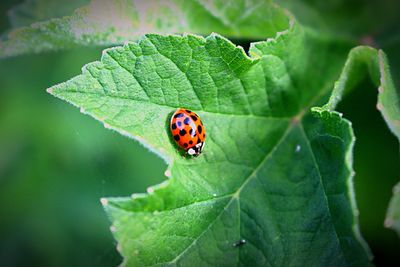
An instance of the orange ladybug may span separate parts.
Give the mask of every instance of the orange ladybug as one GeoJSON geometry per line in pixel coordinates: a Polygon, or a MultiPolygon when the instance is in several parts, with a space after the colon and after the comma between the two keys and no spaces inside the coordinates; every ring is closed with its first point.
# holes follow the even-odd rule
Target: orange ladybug
{"type": "Polygon", "coordinates": [[[204,146],[205,136],[206,138],[205,129],[201,120],[197,114],[187,109],[179,108],[173,113],[170,124],[170,129],[174,139],[178,145],[180,147],[185,150],[188,155],[198,156],[201,152],[204,146]]]}

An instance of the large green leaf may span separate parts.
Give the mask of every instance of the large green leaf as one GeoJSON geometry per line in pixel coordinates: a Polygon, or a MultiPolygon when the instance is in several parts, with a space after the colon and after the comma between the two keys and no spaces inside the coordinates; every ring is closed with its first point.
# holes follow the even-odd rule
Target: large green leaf
{"type": "MultiPolygon", "coordinates": [[[[103,122],[106,127],[138,140],[163,157],[170,164],[166,174],[170,180],[149,189],[147,194],[134,194],[130,197],[102,199],[103,204],[113,223],[111,229],[118,241],[118,247],[127,265],[164,265],[169,264],[197,266],[212,265],[335,266],[342,265],[369,265],[368,250],[359,234],[356,216],[357,212],[352,185],[352,150],[354,138],[350,123],[332,108],[344,90],[338,84],[328,105],[310,112],[310,107],[324,102],[329,96],[336,79],[340,76],[338,83],[349,89],[353,83],[347,83],[349,74],[355,82],[363,72],[352,73],[349,65],[363,60],[371,66],[373,80],[381,75],[381,92],[391,95],[395,94],[394,87],[389,86],[390,78],[383,53],[367,47],[358,48],[352,51],[341,75],[340,71],[350,47],[304,30],[292,20],[289,28],[276,34],[275,38],[252,44],[249,58],[243,51],[221,36],[214,34],[206,38],[193,35],[177,36],[147,35],[138,41],[104,51],[101,61],[88,64],[83,69],[83,73],[67,82],[50,88],[49,92],[79,107],[84,112],[103,122]],[[206,146],[202,155],[197,158],[182,157],[175,147],[168,131],[168,123],[171,113],[178,107],[190,108],[200,115],[207,130],[206,146]],[[242,238],[246,241],[242,246],[234,246],[242,238]]],[[[381,93],[379,98],[387,98],[381,93]]]]}
{"type": "Polygon", "coordinates": [[[92,0],[90,4],[76,10],[72,15],[35,23],[30,26],[18,28],[11,31],[6,39],[0,42],[0,58],[29,53],[55,50],[69,48],[78,45],[106,45],[121,44],[127,40],[135,40],[146,33],[183,33],[188,32],[207,35],[214,31],[227,36],[238,38],[260,39],[270,37],[276,32],[286,28],[288,21],[282,10],[271,4],[271,0],[230,0],[226,1],[222,0],[213,1],[201,0],[150,0],[146,1],[136,0],[92,0]]]}

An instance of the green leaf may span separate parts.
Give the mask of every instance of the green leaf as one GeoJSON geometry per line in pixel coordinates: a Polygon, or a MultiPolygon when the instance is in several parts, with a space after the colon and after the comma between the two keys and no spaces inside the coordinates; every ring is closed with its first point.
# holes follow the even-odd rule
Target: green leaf
{"type": "MultiPolygon", "coordinates": [[[[276,34],[275,38],[252,44],[249,58],[241,49],[216,33],[206,38],[193,35],[177,36],[147,35],[138,41],[104,51],[101,61],[85,65],[82,75],[48,89],[50,93],[79,107],[81,111],[103,122],[104,126],[141,142],[165,159],[169,165],[166,175],[169,179],[165,183],[149,188],[147,194],[134,194],[130,197],[101,199],[113,223],[111,227],[126,265],[185,265],[196,266],[213,265],[332,266],[351,265],[364,266],[369,265],[368,249],[358,231],[357,212],[353,189],[352,150],[354,138],[350,122],[333,110],[338,98],[352,83],[347,83],[349,74],[355,82],[362,72],[353,72],[349,65],[362,59],[356,51],[373,51],[364,61],[372,65],[374,81],[380,75],[385,93],[381,93],[382,103],[389,103],[388,95],[394,94],[383,53],[369,48],[360,48],[352,50],[341,76],[340,72],[350,46],[304,30],[292,20],[289,28],[276,34]],[[203,154],[196,158],[182,157],[173,144],[168,128],[168,120],[177,107],[189,108],[199,114],[207,130],[206,145],[203,154]],[[310,107],[321,103],[329,97],[335,80],[340,76],[329,105],[310,111],[310,107]],[[234,246],[241,239],[247,241],[242,246],[234,246]]],[[[387,120],[393,119],[389,113],[387,120]]]]}
{"type": "Polygon", "coordinates": [[[393,133],[400,141],[400,92],[395,87],[391,75],[388,62],[386,56],[382,50],[378,50],[365,46],[360,46],[353,49],[349,55],[349,56],[339,80],[336,84],[328,103],[324,106],[328,109],[333,110],[341,99],[343,94],[345,94],[350,90],[363,78],[368,74],[373,82],[378,86],[378,99],[377,108],[383,116],[387,124],[393,133]]]}
{"type": "Polygon", "coordinates": [[[18,28],[10,32],[7,39],[0,43],[0,58],[29,53],[35,53],[68,48],[78,45],[108,45],[121,44],[127,40],[135,40],[146,33],[183,33],[188,32],[207,35],[214,31],[235,38],[259,39],[271,37],[277,32],[287,28],[288,20],[283,11],[274,5],[268,0],[253,0],[249,1],[241,0],[216,1],[198,0],[150,0],[146,1],[136,0],[92,0],[90,4],[76,10],[72,15],[32,24],[31,26],[18,28]]]}
{"type": "MultiPolygon", "coordinates": [[[[333,110],[344,95],[350,90],[368,73],[372,80],[378,87],[378,97],[377,108],[381,113],[387,124],[395,136],[400,140],[400,91],[395,88],[393,80],[391,77],[389,66],[386,56],[381,50],[377,50],[369,47],[362,46],[352,49],[339,80],[336,84],[328,103],[323,108],[327,110],[333,110]]],[[[399,194],[399,184],[394,187],[393,191],[394,195],[389,205],[385,222],[385,226],[392,228],[399,233],[399,213],[400,209],[399,194]]]]}
{"type": "Polygon", "coordinates": [[[397,9],[398,11],[400,7],[400,1],[376,1],[372,0],[360,1],[336,0],[314,1],[316,0],[275,0],[276,3],[292,12],[301,23],[321,32],[329,33],[339,38],[350,38],[365,43],[373,44],[384,40],[393,36],[393,31],[398,28],[397,26],[399,22],[397,9]],[[388,32],[390,36],[385,36],[388,32]]]}
{"type": "Polygon", "coordinates": [[[65,1],[61,2],[57,0],[25,0],[25,2],[19,4],[10,10],[8,14],[10,23],[13,28],[27,26],[36,22],[47,20],[52,18],[65,16],[71,14],[76,8],[80,7],[89,3],[89,0],[73,0],[65,1]]]}
{"type": "Polygon", "coordinates": [[[394,187],[393,192],[393,196],[390,202],[385,221],[385,227],[391,228],[396,231],[400,238],[400,183],[399,183],[394,187]]]}

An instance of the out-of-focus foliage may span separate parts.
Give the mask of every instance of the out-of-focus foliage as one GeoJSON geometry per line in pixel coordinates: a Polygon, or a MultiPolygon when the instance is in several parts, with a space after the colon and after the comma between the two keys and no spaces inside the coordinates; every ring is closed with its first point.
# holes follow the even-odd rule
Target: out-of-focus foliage
{"type": "Polygon", "coordinates": [[[113,132],[104,130],[103,126],[83,116],[72,107],[61,105],[42,89],[50,85],[79,73],[81,65],[96,58],[101,52],[97,49],[72,52],[62,54],[35,56],[0,62],[0,72],[4,74],[0,78],[0,246],[0,265],[5,266],[115,266],[121,261],[108,228],[109,224],[99,201],[100,196],[129,194],[133,191],[144,191],[148,185],[159,182],[158,178],[162,176],[165,165],[159,158],[147,152],[145,148],[113,132]]]}
{"type": "Polygon", "coordinates": [[[59,0],[26,0],[26,1],[17,5],[9,10],[8,14],[10,22],[12,28],[27,26],[31,25],[31,24],[49,19],[70,15],[77,8],[89,3],[89,0],[74,0],[64,1],[61,5],[59,0]]]}
{"type": "MultiPolygon", "coordinates": [[[[0,145],[0,265],[89,266],[108,266],[118,264],[121,259],[117,254],[102,211],[97,201],[100,196],[124,195],[134,192],[143,192],[147,186],[159,182],[154,177],[162,177],[165,166],[160,160],[135,143],[104,129],[98,124],[45,94],[42,89],[79,73],[80,66],[99,57],[100,50],[72,51],[68,53],[51,54],[40,57],[34,56],[0,62],[0,134],[1,138],[0,145]]],[[[354,157],[356,174],[355,180],[357,200],[360,212],[361,229],[371,248],[378,266],[398,258],[399,240],[394,232],[382,227],[393,186],[399,178],[398,142],[390,132],[375,107],[376,101],[375,87],[370,82],[363,82],[342,101],[339,108],[353,124],[357,138],[354,157]]],[[[328,27],[336,27],[342,34],[357,26],[356,36],[366,36],[362,42],[372,42],[383,47],[388,54],[391,66],[399,66],[400,60],[398,29],[397,0],[373,1],[328,1],[325,7],[321,3],[326,1],[308,1],[309,7],[324,11],[322,16],[329,19],[328,27]],[[369,14],[360,19],[359,14],[369,14]],[[366,13],[360,10],[371,10],[366,13]]],[[[7,10],[15,4],[10,1],[2,1],[1,12],[5,15],[7,10]]],[[[5,16],[0,16],[1,29],[7,30],[5,16]]],[[[311,18],[293,10],[304,23],[311,18]]],[[[394,78],[398,79],[400,71],[394,71],[394,78]]]]}
{"type": "Polygon", "coordinates": [[[259,39],[271,37],[277,32],[285,28],[286,20],[277,7],[271,4],[271,0],[217,0],[213,1],[201,0],[116,0],[112,1],[106,0],[92,0],[89,4],[77,9],[69,16],[39,22],[26,27],[12,29],[0,44],[0,58],[37,52],[51,51],[69,48],[79,45],[83,46],[94,45],[110,45],[120,44],[129,40],[136,40],[144,34],[151,33],[169,34],[174,33],[193,33],[206,35],[215,32],[230,37],[252,39],[259,39]]]}
{"type": "Polygon", "coordinates": [[[400,183],[398,183],[393,189],[393,196],[389,205],[389,207],[385,222],[386,227],[394,229],[398,233],[400,238],[400,183]]]}
{"type": "MultiPolygon", "coordinates": [[[[398,26],[399,18],[398,11],[400,7],[400,2],[396,0],[387,0],[383,1],[369,0],[327,0],[323,1],[317,0],[275,0],[275,2],[293,12],[298,19],[304,24],[320,31],[327,32],[339,37],[350,38],[361,38],[365,37],[369,38],[382,40],[392,36],[394,32],[398,30],[398,26]]],[[[368,41],[366,38],[364,41],[368,41]]]]}

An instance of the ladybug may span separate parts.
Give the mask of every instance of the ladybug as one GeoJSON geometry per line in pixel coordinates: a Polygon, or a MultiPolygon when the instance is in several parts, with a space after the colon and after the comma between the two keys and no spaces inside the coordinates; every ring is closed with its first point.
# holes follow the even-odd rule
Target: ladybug
{"type": "Polygon", "coordinates": [[[171,117],[170,128],[173,137],[178,146],[185,150],[188,155],[198,156],[201,152],[203,148],[206,135],[204,127],[201,120],[197,114],[187,109],[178,108],[171,117]]]}

